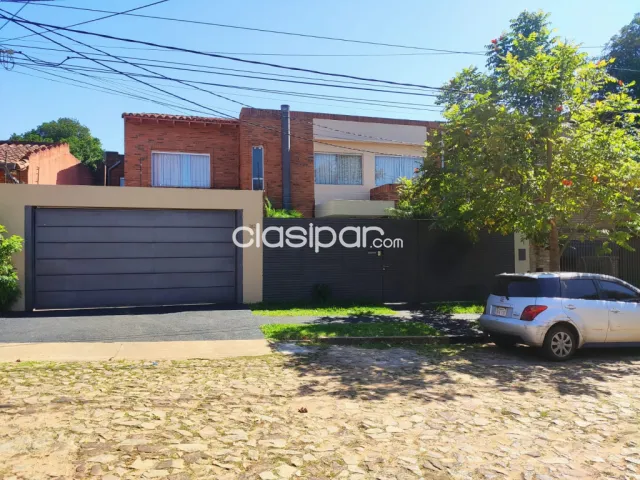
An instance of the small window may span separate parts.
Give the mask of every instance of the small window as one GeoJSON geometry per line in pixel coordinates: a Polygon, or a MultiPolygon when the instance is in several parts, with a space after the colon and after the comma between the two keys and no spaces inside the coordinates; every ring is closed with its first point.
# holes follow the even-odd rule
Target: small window
{"type": "Polygon", "coordinates": [[[617,283],[609,281],[599,281],[600,287],[606,299],[624,301],[633,300],[637,300],[639,296],[637,292],[627,287],[617,283]]]}
{"type": "Polygon", "coordinates": [[[259,146],[254,146],[252,149],[252,190],[264,190],[264,151],[263,147],[259,146]]]}
{"type": "Polygon", "coordinates": [[[416,175],[417,171],[423,164],[423,159],[419,157],[395,156],[375,156],[375,174],[376,186],[399,183],[399,178],[412,178],[416,175]]]}
{"type": "Polygon", "coordinates": [[[315,184],[342,185],[362,185],[362,157],[358,155],[328,154],[314,154],[315,172],[315,184]]]}
{"type": "Polygon", "coordinates": [[[210,156],[206,154],[172,153],[165,152],[152,152],[152,186],[163,187],[211,188],[210,163],[210,156]]]}
{"type": "Polygon", "coordinates": [[[125,179],[124,177],[120,177],[119,180],[119,186],[121,187],[125,186],[125,179]]]}
{"type": "Polygon", "coordinates": [[[493,295],[511,298],[527,298],[544,297],[553,298],[559,296],[559,282],[558,278],[538,278],[511,276],[498,276],[496,282],[491,291],[493,295]]]}
{"type": "Polygon", "coordinates": [[[589,279],[570,279],[561,281],[562,295],[563,298],[572,299],[599,300],[599,295],[594,281],[589,279]]]}

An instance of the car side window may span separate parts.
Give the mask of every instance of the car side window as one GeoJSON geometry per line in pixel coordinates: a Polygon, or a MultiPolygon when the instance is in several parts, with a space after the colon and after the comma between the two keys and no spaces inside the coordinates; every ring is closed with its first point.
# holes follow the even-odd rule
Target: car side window
{"type": "Polygon", "coordinates": [[[639,296],[637,292],[623,285],[619,284],[615,282],[607,281],[599,281],[601,290],[606,298],[612,300],[625,301],[638,299],[639,296]]]}
{"type": "Polygon", "coordinates": [[[599,293],[593,280],[587,279],[568,279],[566,280],[561,280],[561,290],[563,298],[574,299],[599,300],[599,293]]]}

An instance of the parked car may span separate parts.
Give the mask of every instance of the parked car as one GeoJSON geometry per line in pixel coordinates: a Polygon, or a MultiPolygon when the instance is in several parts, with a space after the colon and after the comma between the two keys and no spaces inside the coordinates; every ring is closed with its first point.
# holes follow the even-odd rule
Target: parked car
{"type": "Polygon", "coordinates": [[[544,354],[551,360],[560,361],[569,359],[579,347],[640,346],[640,289],[612,276],[594,274],[561,272],[552,273],[502,274],[498,275],[480,320],[481,328],[495,344],[501,347],[509,347],[519,343],[541,348],[544,354]]]}

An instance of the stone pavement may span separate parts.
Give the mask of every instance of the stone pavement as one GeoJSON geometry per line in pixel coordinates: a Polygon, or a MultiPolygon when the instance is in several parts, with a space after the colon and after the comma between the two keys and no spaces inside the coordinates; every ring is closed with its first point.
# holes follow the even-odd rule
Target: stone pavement
{"type": "Polygon", "coordinates": [[[344,478],[349,479],[463,479],[640,478],[640,357],[637,352],[584,352],[567,364],[544,363],[526,347],[505,353],[490,347],[473,347],[450,356],[439,349],[408,350],[402,349],[377,350],[335,346],[319,349],[310,356],[272,355],[240,359],[145,362],[0,363],[0,479],[13,479],[214,479],[344,478]]]}

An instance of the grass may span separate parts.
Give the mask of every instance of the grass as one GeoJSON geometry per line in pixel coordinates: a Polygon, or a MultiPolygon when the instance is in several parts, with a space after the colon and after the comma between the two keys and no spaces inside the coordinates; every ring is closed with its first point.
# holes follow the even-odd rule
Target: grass
{"type": "Polygon", "coordinates": [[[446,303],[441,303],[433,304],[428,307],[440,313],[449,314],[482,314],[484,310],[484,304],[470,303],[444,302],[446,303]]]}
{"type": "Polygon", "coordinates": [[[334,304],[320,305],[298,304],[279,304],[258,303],[250,305],[253,315],[270,316],[363,316],[388,315],[394,315],[395,311],[385,306],[375,305],[346,305],[334,304]]]}
{"type": "Polygon", "coordinates": [[[266,338],[277,341],[294,340],[312,340],[322,337],[371,337],[394,336],[430,336],[440,334],[436,329],[426,324],[414,322],[365,322],[361,323],[319,324],[265,324],[260,327],[266,338]]]}

